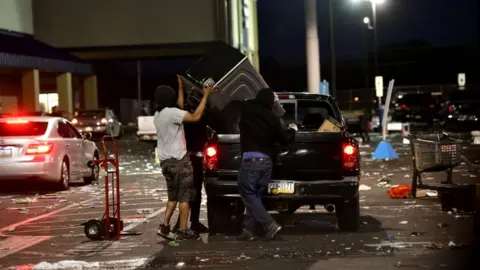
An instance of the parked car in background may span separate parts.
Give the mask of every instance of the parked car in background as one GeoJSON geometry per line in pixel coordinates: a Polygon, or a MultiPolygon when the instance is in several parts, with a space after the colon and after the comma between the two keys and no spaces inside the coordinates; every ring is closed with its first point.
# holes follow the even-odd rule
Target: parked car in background
{"type": "Polygon", "coordinates": [[[88,184],[99,179],[99,167],[88,164],[99,158],[99,153],[95,143],[89,140],[91,135],[83,135],[64,118],[43,116],[37,117],[15,117],[0,118],[0,180],[23,180],[34,179],[52,183],[62,190],[68,189],[71,182],[81,181],[88,184]]]}
{"type": "Polygon", "coordinates": [[[82,110],[76,111],[71,121],[71,122],[80,132],[85,133],[92,133],[93,136],[98,136],[109,135],[118,138],[122,137],[124,132],[124,128],[112,110],[108,109],[97,109],[95,110],[82,110]]]}
{"type": "Polygon", "coordinates": [[[480,92],[464,90],[462,91],[455,91],[450,94],[444,110],[442,110],[443,127],[448,131],[455,132],[470,132],[474,130],[480,130],[480,92]]]}
{"type": "Polygon", "coordinates": [[[397,99],[394,105],[392,116],[392,121],[405,123],[406,122],[425,122],[432,123],[434,119],[438,118],[438,114],[441,109],[441,104],[438,99],[433,96],[429,93],[408,93],[397,99]]]}
{"type": "Polygon", "coordinates": [[[156,143],[157,141],[156,129],[154,123],[154,116],[139,116],[137,119],[137,123],[138,129],[136,134],[139,141],[146,142],[156,143]]]}

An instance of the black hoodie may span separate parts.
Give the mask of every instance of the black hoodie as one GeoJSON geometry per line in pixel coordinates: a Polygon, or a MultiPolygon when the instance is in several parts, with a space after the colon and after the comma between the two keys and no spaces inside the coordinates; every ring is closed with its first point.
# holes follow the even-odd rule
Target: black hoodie
{"type": "Polygon", "coordinates": [[[285,145],[294,137],[294,131],[290,129],[288,134],[282,126],[279,117],[274,114],[272,110],[274,103],[274,94],[272,90],[268,88],[266,88],[259,91],[255,99],[246,101],[242,109],[241,117],[239,126],[240,130],[240,136],[241,150],[242,154],[246,152],[259,152],[274,158],[276,154],[276,142],[285,145]]]}

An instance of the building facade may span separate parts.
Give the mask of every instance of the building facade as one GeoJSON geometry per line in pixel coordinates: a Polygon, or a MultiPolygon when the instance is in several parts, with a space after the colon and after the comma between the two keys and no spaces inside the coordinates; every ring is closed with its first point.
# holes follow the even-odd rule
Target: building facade
{"type": "Polygon", "coordinates": [[[258,68],[258,44],[256,0],[144,0],[140,1],[122,0],[43,0],[33,2],[33,21],[36,38],[55,47],[68,49],[72,53],[86,60],[111,59],[136,59],[198,55],[202,55],[208,47],[209,43],[216,41],[223,41],[237,48],[247,55],[254,65],[258,68]]]}

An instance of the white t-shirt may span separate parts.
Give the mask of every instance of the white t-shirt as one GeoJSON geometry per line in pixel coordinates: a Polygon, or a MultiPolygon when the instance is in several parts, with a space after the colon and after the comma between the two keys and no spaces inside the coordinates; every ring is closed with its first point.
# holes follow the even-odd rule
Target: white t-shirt
{"type": "Polygon", "coordinates": [[[166,107],[162,111],[154,113],[154,123],[156,130],[158,139],[157,142],[157,155],[160,160],[165,160],[173,158],[180,160],[187,154],[185,135],[183,124],[183,120],[187,112],[177,108],[172,108],[166,107]]]}

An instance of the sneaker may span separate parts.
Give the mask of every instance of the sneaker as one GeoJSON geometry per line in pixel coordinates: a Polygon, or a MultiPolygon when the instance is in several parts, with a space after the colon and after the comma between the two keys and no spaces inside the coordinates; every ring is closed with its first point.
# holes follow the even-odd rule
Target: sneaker
{"type": "Polygon", "coordinates": [[[160,224],[158,229],[157,231],[157,235],[164,236],[164,237],[168,237],[171,232],[170,225],[160,224]]]}
{"type": "Polygon", "coordinates": [[[272,222],[267,228],[265,236],[268,240],[273,240],[278,233],[282,230],[282,227],[278,224],[276,222],[272,222]]]}
{"type": "Polygon", "coordinates": [[[245,229],[243,229],[241,234],[237,237],[237,240],[242,241],[252,241],[257,240],[257,237],[251,232],[245,229]]]}
{"type": "Polygon", "coordinates": [[[199,222],[192,222],[190,228],[198,234],[203,233],[204,233],[208,232],[208,228],[206,226],[199,222]]]}
{"type": "Polygon", "coordinates": [[[185,232],[181,231],[177,231],[173,234],[175,234],[173,238],[176,241],[181,241],[189,239],[189,235],[185,232]]]}
{"type": "Polygon", "coordinates": [[[173,231],[179,231],[180,229],[180,223],[178,219],[177,221],[173,228],[173,231]]]}

